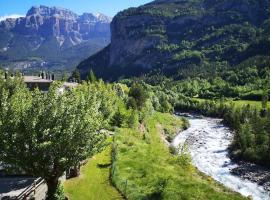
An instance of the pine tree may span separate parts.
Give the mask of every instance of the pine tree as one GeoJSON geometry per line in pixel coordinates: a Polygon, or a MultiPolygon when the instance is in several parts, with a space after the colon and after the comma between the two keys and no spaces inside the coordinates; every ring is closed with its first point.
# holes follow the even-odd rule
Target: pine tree
{"type": "Polygon", "coordinates": [[[92,83],[93,83],[97,81],[97,79],[92,69],[91,68],[90,72],[87,77],[87,81],[91,82],[92,83]]]}
{"type": "Polygon", "coordinates": [[[80,71],[77,69],[75,69],[72,74],[72,76],[71,76],[74,82],[80,83],[81,82],[81,78],[80,71]]]}
{"type": "Polygon", "coordinates": [[[64,71],[64,74],[63,72],[61,80],[63,81],[67,81],[68,80],[68,76],[66,71],[64,71]]]}
{"type": "Polygon", "coordinates": [[[266,115],[268,101],[268,91],[266,89],[263,91],[262,98],[262,107],[261,114],[264,118],[266,115]]]}

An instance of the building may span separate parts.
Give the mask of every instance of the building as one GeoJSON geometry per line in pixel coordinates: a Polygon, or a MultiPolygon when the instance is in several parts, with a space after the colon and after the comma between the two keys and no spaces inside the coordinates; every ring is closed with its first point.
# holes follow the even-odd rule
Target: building
{"type": "Polygon", "coordinates": [[[53,80],[49,78],[47,78],[47,79],[40,76],[23,76],[24,80],[24,81],[27,85],[27,86],[30,90],[34,90],[35,88],[39,88],[39,90],[44,91],[48,91],[49,89],[49,88],[54,81],[55,80],[53,80]]]}
{"type": "MultiPolygon", "coordinates": [[[[37,88],[41,91],[43,91],[45,92],[49,90],[50,86],[54,83],[55,79],[55,78],[54,74],[48,74],[43,72],[37,76],[32,76],[22,75],[23,79],[27,86],[30,90],[35,90],[33,89],[37,88]]],[[[64,92],[65,90],[69,90],[74,88],[78,86],[78,83],[72,82],[63,82],[61,87],[59,88],[59,92],[64,92]]],[[[5,78],[6,80],[9,76],[7,72],[5,74],[5,78]]],[[[12,74],[10,74],[10,77],[12,78],[15,76],[12,74]]]]}

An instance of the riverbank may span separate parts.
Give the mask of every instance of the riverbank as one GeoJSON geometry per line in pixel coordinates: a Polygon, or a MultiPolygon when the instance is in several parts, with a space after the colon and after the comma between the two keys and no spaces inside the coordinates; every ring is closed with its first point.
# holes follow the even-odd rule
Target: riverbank
{"type": "Polygon", "coordinates": [[[228,148],[233,139],[233,134],[230,129],[224,126],[221,119],[203,117],[196,115],[189,115],[188,117],[190,124],[190,128],[177,136],[173,142],[174,147],[186,143],[189,149],[192,159],[192,163],[202,172],[212,177],[226,186],[246,196],[251,196],[255,199],[270,199],[270,197],[261,185],[261,183],[267,184],[269,183],[267,173],[269,174],[269,170],[262,173],[260,166],[253,166],[253,168],[236,163],[230,159],[228,148]],[[249,180],[242,179],[243,176],[250,177],[249,180]],[[256,175],[261,178],[256,180],[256,175]],[[249,181],[253,179],[256,183],[249,181]],[[253,169],[253,174],[249,170],[253,169]],[[234,170],[234,174],[230,172],[234,170]]]}
{"type": "Polygon", "coordinates": [[[243,160],[261,165],[266,167],[270,167],[270,156],[269,158],[270,144],[269,136],[270,128],[270,107],[268,110],[266,107],[266,101],[262,102],[261,108],[247,104],[241,104],[242,106],[228,103],[223,100],[203,100],[199,101],[186,98],[186,101],[182,101],[177,104],[176,110],[180,110],[186,112],[193,111],[202,114],[206,116],[222,118],[224,123],[229,127],[235,132],[233,139],[230,146],[232,156],[243,160]]]}
{"type": "Polygon", "coordinates": [[[239,165],[237,167],[231,170],[231,173],[235,175],[239,176],[244,179],[249,180],[256,183],[264,188],[264,190],[268,191],[270,194],[270,169],[268,168],[257,165],[256,164],[243,161],[237,161],[235,162],[239,165]]]}
{"type": "Polygon", "coordinates": [[[209,199],[232,200],[245,199],[241,195],[226,188],[209,177],[202,174],[193,167],[189,161],[189,157],[185,155],[172,155],[162,139],[161,136],[165,129],[171,129],[177,127],[183,126],[183,121],[175,116],[168,114],[164,114],[155,112],[152,116],[147,118],[144,123],[144,128],[135,130],[135,129],[122,128],[117,130],[114,140],[113,167],[112,170],[112,181],[121,192],[130,200],[141,199],[166,199],[170,200],[185,199],[209,199]]]}

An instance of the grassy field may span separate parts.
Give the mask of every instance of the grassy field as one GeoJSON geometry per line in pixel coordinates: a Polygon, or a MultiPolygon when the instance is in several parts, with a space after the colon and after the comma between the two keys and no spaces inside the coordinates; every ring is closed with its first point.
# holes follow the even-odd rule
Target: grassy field
{"type": "MultiPolygon", "coordinates": [[[[228,103],[232,103],[236,105],[237,106],[241,107],[245,105],[249,105],[255,108],[260,109],[262,108],[262,102],[260,101],[243,100],[235,100],[237,101],[230,100],[225,101],[228,103]]],[[[206,99],[193,98],[195,99],[193,100],[201,101],[205,101],[206,99]]],[[[270,102],[268,102],[268,108],[270,108],[270,102]]]]}
{"type": "MultiPolygon", "coordinates": [[[[236,106],[238,106],[249,105],[257,108],[260,109],[262,108],[262,102],[260,101],[255,101],[243,100],[239,100],[237,101],[233,101],[233,104],[234,102],[236,106]]],[[[267,104],[270,109],[270,102],[267,103],[269,104],[267,104]]]]}
{"type": "Polygon", "coordinates": [[[64,184],[64,188],[65,194],[69,199],[74,200],[119,200],[123,199],[119,193],[110,183],[110,178],[109,180],[110,175],[111,155],[111,145],[109,145],[103,152],[99,154],[88,160],[87,164],[82,167],[80,177],[67,180],[64,184]]]}
{"type": "Polygon", "coordinates": [[[136,130],[126,129],[119,129],[115,137],[114,152],[114,159],[112,173],[112,177],[113,181],[119,190],[130,200],[141,199],[157,200],[161,199],[170,200],[191,200],[195,199],[202,200],[238,200],[245,198],[236,193],[230,191],[203,174],[198,172],[195,168],[190,165],[188,156],[175,156],[170,153],[168,148],[161,139],[162,129],[176,130],[183,125],[181,119],[168,114],[156,113],[145,121],[145,129],[136,130]]]}

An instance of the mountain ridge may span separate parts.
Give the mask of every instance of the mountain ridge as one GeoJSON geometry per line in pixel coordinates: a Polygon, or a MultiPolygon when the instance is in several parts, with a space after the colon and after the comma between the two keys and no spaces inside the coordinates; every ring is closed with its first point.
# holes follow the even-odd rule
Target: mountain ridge
{"type": "Polygon", "coordinates": [[[149,71],[160,70],[173,74],[177,74],[179,70],[190,66],[219,65],[226,62],[233,66],[238,64],[252,56],[264,54],[269,55],[269,52],[259,52],[260,46],[264,44],[270,47],[268,42],[270,23],[270,0],[245,0],[234,1],[230,0],[226,1],[208,0],[167,0],[169,1],[158,0],[136,8],[131,8],[118,13],[113,19],[111,26],[111,44],[96,55],[89,58],[81,63],[78,67],[84,79],[91,68],[97,75],[106,79],[117,79],[122,76],[137,76],[149,71]],[[107,55],[103,63],[97,60],[99,56],[103,57],[107,55]],[[114,77],[110,76],[116,71],[121,72],[114,77]]]}
{"type": "Polygon", "coordinates": [[[110,39],[110,26],[111,18],[103,14],[96,16],[91,13],[83,13],[81,16],[68,9],[56,7],[41,6],[34,6],[29,9],[25,17],[13,18],[9,18],[0,22],[0,32],[2,39],[0,42],[0,58],[2,65],[17,69],[29,68],[44,64],[49,69],[70,69],[76,66],[80,61],[101,49],[109,43],[110,39]],[[83,51],[76,51],[76,49],[80,49],[83,48],[83,51]],[[35,63],[32,62],[31,58],[35,58],[35,63]],[[78,55],[77,59],[74,55],[78,55]],[[17,63],[22,62],[21,65],[17,63]]]}

